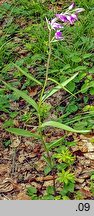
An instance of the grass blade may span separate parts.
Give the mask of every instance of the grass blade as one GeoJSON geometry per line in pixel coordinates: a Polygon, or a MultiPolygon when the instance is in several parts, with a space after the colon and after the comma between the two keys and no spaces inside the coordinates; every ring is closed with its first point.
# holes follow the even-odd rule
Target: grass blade
{"type": "Polygon", "coordinates": [[[54,127],[65,130],[70,132],[77,133],[87,133],[91,131],[89,130],[76,130],[64,124],[54,121],[47,121],[49,122],[44,122],[41,126],[42,128],[47,126],[54,127]]]}

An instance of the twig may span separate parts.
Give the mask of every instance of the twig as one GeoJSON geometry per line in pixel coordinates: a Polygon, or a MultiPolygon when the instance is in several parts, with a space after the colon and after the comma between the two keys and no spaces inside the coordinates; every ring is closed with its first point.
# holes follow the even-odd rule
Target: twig
{"type": "Polygon", "coordinates": [[[11,175],[14,175],[15,171],[15,168],[16,164],[15,166],[16,156],[16,149],[15,147],[13,154],[12,162],[11,175]]]}

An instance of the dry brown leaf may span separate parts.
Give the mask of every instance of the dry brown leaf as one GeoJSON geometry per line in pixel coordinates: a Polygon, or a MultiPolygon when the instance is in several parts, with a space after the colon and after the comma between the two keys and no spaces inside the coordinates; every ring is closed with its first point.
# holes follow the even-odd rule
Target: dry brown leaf
{"type": "Polygon", "coordinates": [[[84,182],[84,178],[82,179],[83,178],[78,178],[77,177],[76,182],[82,184],[84,182]]]}
{"type": "Polygon", "coordinates": [[[92,160],[94,160],[94,153],[85,153],[84,156],[89,159],[92,160]]]}
{"type": "Polygon", "coordinates": [[[83,194],[85,198],[91,198],[92,195],[88,187],[86,186],[83,188],[79,190],[83,193],[83,194]]]}
{"type": "Polygon", "coordinates": [[[88,149],[86,145],[82,145],[84,146],[79,146],[79,150],[84,153],[88,152],[88,149]]]}
{"type": "MultiPolygon", "coordinates": [[[[86,147],[86,152],[93,152],[94,150],[94,144],[92,142],[91,136],[90,138],[83,135],[80,135],[80,139],[81,139],[78,143],[79,148],[81,145],[83,149],[84,148],[85,149],[86,147]]],[[[85,152],[85,150],[82,151],[85,152]]],[[[81,149],[80,148],[80,150],[81,150],[81,149]]]]}
{"type": "MultiPolygon", "coordinates": [[[[51,175],[43,177],[38,177],[37,176],[36,181],[41,181],[39,182],[44,181],[48,181],[53,180],[53,177],[54,176],[49,176],[51,175]]],[[[57,177],[56,175],[54,178],[56,179],[57,177]]]]}
{"type": "Polygon", "coordinates": [[[31,88],[30,87],[28,88],[29,94],[29,96],[34,97],[36,95],[37,95],[39,87],[37,86],[35,86],[31,88]]]}
{"type": "Polygon", "coordinates": [[[16,127],[19,127],[19,121],[16,119],[14,119],[13,122],[16,127]]]}
{"type": "Polygon", "coordinates": [[[87,172],[83,173],[78,177],[82,179],[83,177],[84,179],[84,180],[90,177],[91,175],[91,173],[90,172],[87,172]]]}
{"type": "Polygon", "coordinates": [[[15,197],[15,200],[31,200],[29,196],[27,195],[26,195],[25,191],[21,192],[15,197]]]}
{"type": "Polygon", "coordinates": [[[0,2],[0,6],[1,5],[5,2],[7,1],[5,0],[1,0],[0,2]]]}
{"type": "Polygon", "coordinates": [[[43,185],[44,187],[53,186],[53,180],[49,180],[51,181],[45,181],[43,185]]]}
{"type": "Polygon", "coordinates": [[[3,180],[0,184],[0,193],[5,193],[5,194],[12,191],[12,190],[19,191],[20,189],[19,185],[16,183],[10,178],[7,178],[3,180]]]}
{"type": "Polygon", "coordinates": [[[32,152],[30,153],[28,153],[27,157],[31,158],[35,158],[36,156],[36,154],[32,152]]]}
{"type": "Polygon", "coordinates": [[[20,163],[23,163],[24,159],[25,161],[25,156],[23,155],[19,155],[18,160],[20,163]]]}
{"type": "Polygon", "coordinates": [[[41,160],[39,161],[37,161],[34,166],[37,171],[39,172],[44,171],[44,168],[46,164],[47,163],[41,160]]]}
{"type": "Polygon", "coordinates": [[[0,183],[0,193],[6,193],[11,192],[14,188],[12,183],[7,179],[4,180],[4,181],[0,183]]]}
{"type": "Polygon", "coordinates": [[[9,173],[9,165],[5,164],[0,164],[0,176],[3,176],[7,173],[9,173]]]}
{"type": "Polygon", "coordinates": [[[21,141],[20,140],[16,135],[16,138],[13,138],[12,136],[11,140],[12,144],[11,142],[11,147],[16,148],[18,147],[21,141]]]}

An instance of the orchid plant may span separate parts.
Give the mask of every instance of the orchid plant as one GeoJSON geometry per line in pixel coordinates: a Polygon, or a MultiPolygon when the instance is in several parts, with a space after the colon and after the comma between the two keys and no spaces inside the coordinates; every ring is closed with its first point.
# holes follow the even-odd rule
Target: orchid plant
{"type": "MultiPolygon", "coordinates": [[[[45,140],[46,140],[44,135],[43,132],[44,127],[50,126],[51,127],[55,127],[72,132],[81,133],[85,133],[90,131],[88,130],[76,130],[68,126],[57,121],[51,121],[43,122],[43,120],[41,116],[41,112],[42,108],[45,103],[46,99],[50,97],[55,93],[62,88],[67,91],[70,92],[66,89],[66,85],[78,75],[78,73],[75,74],[71,77],[62,83],[59,83],[53,79],[52,79],[48,77],[51,55],[52,47],[52,43],[55,42],[64,40],[64,36],[62,34],[63,29],[68,25],[70,26],[75,24],[74,23],[78,20],[78,17],[79,13],[83,12],[85,10],[82,8],[77,8],[75,7],[75,3],[72,3],[67,9],[64,13],[56,14],[54,18],[50,21],[46,18],[47,25],[49,33],[48,53],[48,57],[46,67],[46,74],[44,84],[43,84],[38,80],[34,78],[31,74],[27,73],[20,68],[20,67],[15,64],[14,65],[21,73],[31,80],[32,80],[39,85],[43,87],[42,88],[40,96],[39,101],[37,102],[32,98],[24,92],[13,87],[9,84],[8,84],[3,81],[3,82],[8,88],[12,90],[18,95],[24,99],[31,106],[35,109],[39,120],[39,125],[35,128],[36,132],[25,131],[25,130],[18,128],[7,128],[6,130],[17,135],[25,136],[29,137],[33,137],[40,140],[44,147],[44,149],[46,153],[46,160],[48,164],[52,171],[54,177],[54,171],[52,159],[50,155],[49,148],[45,140]],[[56,86],[50,90],[45,92],[45,89],[49,80],[55,82],[56,86]],[[52,35],[53,30],[54,32],[54,38],[52,35]]],[[[54,192],[56,192],[55,185],[55,180],[53,177],[53,182],[54,192]]],[[[57,140],[56,142],[55,140],[55,146],[56,144],[57,140]]],[[[54,142],[53,145],[54,147],[54,142]]]]}
{"type": "MultiPolygon", "coordinates": [[[[75,3],[72,3],[64,13],[57,14],[56,13],[55,18],[54,18],[50,21],[48,21],[47,17],[46,19],[47,25],[49,32],[49,42],[48,49],[49,47],[48,58],[47,62],[46,75],[44,85],[42,90],[40,99],[40,103],[41,105],[42,97],[44,98],[45,96],[43,97],[44,92],[48,79],[48,74],[50,62],[51,54],[52,42],[55,42],[64,40],[64,38],[62,34],[62,33],[61,29],[62,30],[66,24],[70,25],[74,25],[74,24],[78,19],[78,15],[79,13],[84,11],[84,8],[75,8],[75,3]],[[50,37],[53,35],[51,34],[53,30],[55,31],[54,36],[55,37],[50,37]]],[[[62,87],[64,87],[63,85],[62,87]]]]}

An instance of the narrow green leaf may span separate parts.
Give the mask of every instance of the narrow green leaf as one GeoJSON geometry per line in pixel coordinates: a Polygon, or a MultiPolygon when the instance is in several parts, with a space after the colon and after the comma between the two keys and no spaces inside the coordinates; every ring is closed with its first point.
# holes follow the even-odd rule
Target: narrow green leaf
{"type": "Polygon", "coordinates": [[[34,133],[32,133],[29,131],[23,130],[25,129],[15,128],[9,128],[5,129],[5,130],[16,135],[20,136],[29,137],[33,137],[39,139],[40,137],[40,136],[34,133]]]}
{"type": "Polygon", "coordinates": [[[13,87],[9,84],[5,83],[7,82],[2,81],[8,88],[14,91],[17,95],[21,97],[27,102],[34,108],[38,111],[38,105],[37,104],[32,98],[22,91],[17,89],[13,87]]]}
{"type": "Polygon", "coordinates": [[[87,53],[82,56],[84,60],[85,59],[90,58],[92,55],[92,53],[87,53]]]}
{"type": "Polygon", "coordinates": [[[24,75],[29,79],[34,81],[35,82],[39,85],[42,85],[42,83],[36,79],[29,73],[26,72],[17,65],[13,63],[14,66],[24,75]]]}
{"type": "Polygon", "coordinates": [[[70,132],[77,133],[87,133],[91,131],[89,130],[76,130],[64,124],[54,121],[47,121],[49,122],[44,122],[41,126],[42,128],[48,126],[52,127],[56,127],[70,132]]]}
{"type": "Polygon", "coordinates": [[[62,87],[60,88],[62,88],[69,93],[74,97],[76,98],[76,96],[69,90],[65,87],[60,84],[62,83],[59,83],[55,80],[51,78],[48,78],[48,80],[50,80],[57,84],[58,85],[62,87]]]}
{"type": "Polygon", "coordinates": [[[71,77],[65,81],[61,83],[49,91],[50,92],[45,93],[45,94],[42,98],[43,102],[44,101],[55,93],[59,90],[63,88],[70,82],[79,74],[77,73],[75,74],[71,77]]]}
{"type": "Polygon", "coordinates": [[[49,151],[50,150],[53,148],[57,148],[56,147],[61,145],[61,141],[65,140],[64,139],[64,137],[59,138],[58,140],[54,140],[56,141],[49,143],[51,144],[47,143],[46,145],[49,151]]]}

